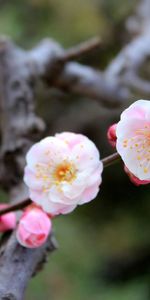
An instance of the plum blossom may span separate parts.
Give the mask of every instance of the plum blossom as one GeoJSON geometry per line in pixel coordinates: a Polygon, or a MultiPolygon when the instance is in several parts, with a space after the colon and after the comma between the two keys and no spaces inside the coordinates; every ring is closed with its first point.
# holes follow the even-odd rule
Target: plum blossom
{"type": "Polygon", "coordinates": [[[21,218],[18,225],[16,233],[17,239],[20,244],[25,247],[30,248],[35,248],[39,247],[44,244],[51,230],[52,225],[51,221],[45,212],[40,208],[31,205],[26,209],[21,218]]]}
{"type": "Polygon", "coordinates": [[[139,179],[143,181],[150,181],[150,102],[147,100],[138,100],[130,106],[121,114],[121,118],[117,126],[116,132],[117,138],[117,142],[116,146],[117,150],[121,157],[125,165],[130,172],[139,179]]]}
{"type": "Polygon", "coordinates": [[[111,146],[114,148],[116,147],[116,141],[117,139],[116,134],[116,130],[117,124],[115,124],[111,125],[108,129],[107,134],[107,138],[111,146]]]}
{"type": "Polygon", "coordinates": [[[69,132],[63,132],[65,133],[56,134],[53,138],[52,136],[45,138],[31,147],[26,157],[27,163],[25,170],[24,180],[29,188],[29,196],[31,200],[41,206],[43,210],[52,215],[65,214],[69,213],[74,210],[77,205],[80,205],[90,201],[95,198],[99,190],[99,186],[101,182],[101,175],[103,167],[102,163],[100,160],[99,153],[94,143],[85,136],[81,134],[77,134],[69,132]]]}
{"type": "MultiPolygon", "coordinates": [[[[13,230],[16,226],[16,216],[14,212],[10,212],[5,214],[1,216],[0,217],[0,232],[5,232],[9,230],[13,230]]],[[[0,210],[8,207],[10,205],[4,204],[0,204],[0,210]]]]}

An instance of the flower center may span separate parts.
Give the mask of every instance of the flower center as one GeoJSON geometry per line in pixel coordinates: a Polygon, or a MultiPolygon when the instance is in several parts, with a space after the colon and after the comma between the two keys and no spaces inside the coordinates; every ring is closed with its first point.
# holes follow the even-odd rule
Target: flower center
{"type": "Polygon", "coordinates": [[[72,181],[76,179],[76,177],[77,169],[76,169],[74,164],[71,162],[64,160],[61,164],[55,165],[48,163],[49,164],[44,164],[40,163],[36,164],[36,178],[41,179],[43,183],[43,184],[42,188],[44,192],[48,192],[50,188],[54,185],[55,185],[60,188],[60,186],[59,186],[61,182],[72,183],[72,181]]]}
{"type": "Polygon", "coordinates": [[[64,162],[63,164],[59,164],[54,171],[53,176],[53,177],[57,183],[59,183],[63,181],[70,182],[72,182],[76,177],[76,169],[74,165],[72,163],[68,162],[64,162]]]}
{"type": "Polygon", "coordinates": [[[125,139],[123,141],[123,146],[124,148],[128,148],[132,151],[135,151],[136,155],[136,159],[139,161],[139,165],[142,169],[143,168],[144,173],[148,173],[150,170],[150,127],[149,125],[145,125],[144,128],[136,130],[135,132],[135,136],[131,137],[133,138],[125,139]]]}

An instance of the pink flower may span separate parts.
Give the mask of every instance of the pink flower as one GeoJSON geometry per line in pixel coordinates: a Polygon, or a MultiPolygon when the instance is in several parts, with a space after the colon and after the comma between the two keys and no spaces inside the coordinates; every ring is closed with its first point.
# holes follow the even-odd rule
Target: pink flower
{"type": "Polygon", "coordinates": [[[116,134],[116,130],[117,124],[114,124],[112,125],[108,128],[107,135],[108,140],[111,146],[114,148],[116,147],[116,141],[117,139],[116,134]]]}
{"type": "Polygon", "coordinates": [[[52,225],[50,220],[46,213],[44,212],[39,208],[35,206],[35,207],[31,205],[30,207],[26,209],[19,222],[19,224],[17,230],[17,239],[20,244],[25,247],[30,248],[35,248],[39,247],[45,243],[51,230],[52,225]]]}
{"type": "MultiPolygon", "coordinates": [[[[0,217],[0,232],[4,232],[9,230],[13,230],[16,226],[16,217],[14,212],[9,212],[11,213],[7,213],[1,216],[0,217]]],[[[0,204],[0,210],[8,207],[10,205],[4,204],[0,204]]]]}
{"type": "Polygon", "coordinates": [[[134,103],[127,109],[121,114],[121,119],[118,124],[116,132],[117,138],[117,145],[116,143],[117,150],[121,157],[124,163],[131,173],[139,179],[143,181],[150,181],[150,102],[147,100],[139,100],[134,103]]]}
{"type": "Polygon", "coordinates": [[[135,185],[137,186],[149,184],[150,182],[150,181],[145,180],[141,180],[139,179],[134,175],[130,172],[126,166],[124,166],[124,170],[129,177],[131,182],[135,185]]]}
{"type": "Polygon", "coordinates": [[[101,182],[101,175],[103,167],[99,157],[99,153],[93,142],[83,135],[66,132],[59,134],[57,134],[53,137],[48,137],[33,145],[27,154],[27,165],[25,169],[24,181],[28,185],[30,198],[44,209],[48,213],[53,215],[66,214],[74,210],[76,206],[90,201],[95,198],[99,190],[99,186],[101,182]]]}

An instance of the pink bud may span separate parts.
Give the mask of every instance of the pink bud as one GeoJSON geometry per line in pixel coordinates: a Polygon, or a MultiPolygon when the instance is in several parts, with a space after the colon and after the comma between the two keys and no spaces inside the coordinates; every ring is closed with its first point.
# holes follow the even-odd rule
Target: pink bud
{"type": "Polygon", "coordinates": [[[21,218],[17,229],[17,239],[20,244],[25,247],[30,248],[35,248],[39,247],[44,244],[47,239],[52,227],[51,221],[47,215],[43,210],[38,207],[31,205],[31,207],[27,208],[21,218]]]}
{"type": "MultiPolygon", "coordinates": [[[[9,212],[11,213],[7,213],[1,216],[0,217],[0,232],[5,232],[9,230],[13,230],[16,226],[16,217],[14,212],[9,212]]],[[[0,204],[0,210],[8,207],[10,205],[4,204],[0,204]]]]}
{"type": "Polygon", "coordinates": [[[117,139],[116,134],[116,130],[117,124],[114,124],[112,125],[108,128],[107,135],[108,140],[111,146],[114,148],[116,147],[116,141],[117,139]]]}
{"type": "Polygon", "coordinates": [[[129,177],[131,182],[135,185],[137,186],[149,184],[150,182],[150,181],[146,180],[141,180],[138,178],[133,174],[132,174],[126,166],[124,166],[124,170],[129,177]]]}

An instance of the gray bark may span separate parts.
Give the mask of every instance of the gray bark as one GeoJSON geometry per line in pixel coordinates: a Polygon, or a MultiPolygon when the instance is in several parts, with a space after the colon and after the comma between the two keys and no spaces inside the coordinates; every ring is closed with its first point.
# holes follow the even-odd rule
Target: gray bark
{"type": "MultiPolygon", "coordinates": [[[[23,171],[25,163],[25,155],[30,146],[36,141],[41,138],[45,128],[44,122],[35,113],[35,88],[37,83],[40,79],[50,87],[55,87],[59,89],[79,95],[85,96],[97,100],[106,107],[126,105],[132,95],[131,91],[133,87],[150,96],[149,81],[144,79],[139,75],[139,71],[145,62],[146,58],[150,55],[150,35],[147,31],[149,20],[149,15],[147,12],[150,7],[149,0],[141,1],[142,9],[137,10],[138,18],[134,24],[138,24],[135,38],[120,52],[104,72],[73,62],[67,61],[63,62],[64,51],[59,44],[50,39],[43,40],[36,48],[31,51],[25,51],[19,48],[15,45],[9,39],[1,38],[0,43],[0,117],[1,139],[0,166],[0,183],[1,187],[9,192],[10,196],[10,202],[15,202],[26,198],[27,192],[22,182],[23,171]]],[[[43,247],[33,250],[24,248],[17,243],[14,231],[13,233],[5,235],[2,239],[0,247],[0,299],[5,299],[22,300],[29,280],[41,267],[48,252],[53,251],[56,247],[56,243],[52,235],[43,247]]]]}
{"type": "MultiPolygon", "coordinates": [[[[1,147],[0,164],[1,162],[0,180],[1,186],[7,190],[10,194],[10,202],[15,202],[27,198],[27,190],[22,182],[22,178],[25,161],[25,154],[27,150],[36,139],[40,137],[45,127],[44,122],[34,114],[34,86],[36,83],[36,75],[34,64],[32,65],[28,59],[26,53],[15,47],[11,41],[7,40],[1,40],[0,45],[0,102],[1,124],[1,138],[2,142],[1,147]]],[[[45,260],[48,252],[52,252],[56,247],[56,241],[50,236],[46,244],[39,248],[33,250],[25,248],[18,244],[15,233],[15,230],[14,232],[3,237],[0,250],[0,299],[5,299],[22,300],[24,297],[25,289],[30,278],[41,266],[45,260]]]]}

